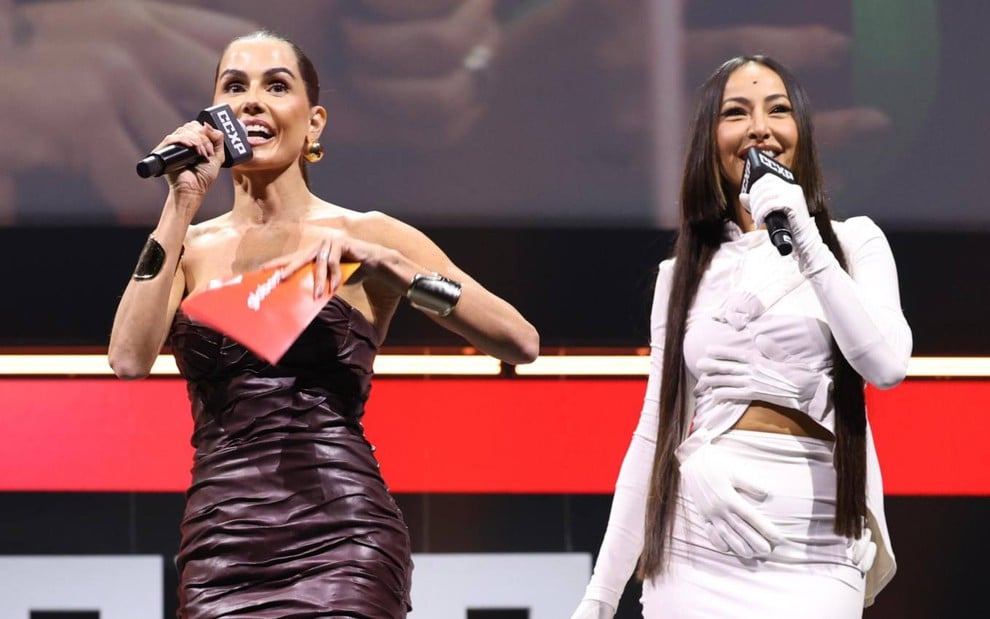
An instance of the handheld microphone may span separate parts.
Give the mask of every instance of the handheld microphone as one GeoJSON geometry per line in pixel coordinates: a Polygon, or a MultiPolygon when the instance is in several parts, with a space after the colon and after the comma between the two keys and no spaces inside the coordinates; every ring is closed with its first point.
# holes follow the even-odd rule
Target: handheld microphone
{"type": "MultiPolygon", "coordinates": [[[[225,157],[222,167],[230,167],[250,160],[254,154],[247,140],[246,129],[236,118],[229,104],[219,104],[205,109],[198,115],[197,120],[224,132],[224,147],[225,157]]],[[[136,167],[138,175],[143,178],[156,177],[195,165],[203,160],[195,149],[181,144],[169,144],[151,153],[139,162],[136,167]]]]}
{"type": "MultiPolygon", "coordinates": [[[[741,192],[748,193],[755,182],[765,174],[770,173],[792,184],[797,184],[792,171],[755,147],[748,149],[741,186],[741,192]]],[[[793,249],[793,242],[786,213],[779,211],[774,211],[766,215],[765,221],[770,238],[773,244],[782,256],[790,254],[793,249]]]]}

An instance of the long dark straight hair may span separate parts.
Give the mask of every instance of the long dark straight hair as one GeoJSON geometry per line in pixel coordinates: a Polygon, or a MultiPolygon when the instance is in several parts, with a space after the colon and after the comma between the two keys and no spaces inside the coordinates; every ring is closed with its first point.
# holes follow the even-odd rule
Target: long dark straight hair
{"type": "MultiPolygon", "coordinates": [[[[844,269],[847,263],[830,221],[812,126],[808,95],[785,67],[767,56],[740,56],[725,63],[704,83],[689,135],[689,142],[681,189],[681,223],[675,247],[672,288],[668,307],[667,326],[660,391],[658,436],[645,519],[645,543],[638,570],[640,578],[651,578],[664,571],[681,477],[674,451],[685,437],[693,411],[686,411],[683,350],[686,321],[701,279],[717,249],[725,239],[725,222],[734,213],[728,196],[733,192],[720,170],[716,132],[725,86],[730,74],[747,63],[760,63],[779,75],[788,92],[799,136],[792,168],[823,239],[844,269]]],[[[866,421],[863,379],[847,361],[832,338],[833,397],[836,413],[834,465],[837,473],[835,533],[851,537],[860,537],[866,516],[865,468],[866,452],[866,421]]]]}

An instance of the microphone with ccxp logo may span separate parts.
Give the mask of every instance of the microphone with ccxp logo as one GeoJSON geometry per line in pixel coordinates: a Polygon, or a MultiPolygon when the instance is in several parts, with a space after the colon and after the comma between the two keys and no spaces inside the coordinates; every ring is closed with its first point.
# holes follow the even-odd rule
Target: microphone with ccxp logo
{"type": "MultiPolygon", "coordinates": [[[[748,150],[741,186],[741,193],[749,193],[751,187],[759,178],[768,173],[772,174],[789,183],[796,184],[795,176],[791,170],[757,148],[753,147],[748,150]]],[[[773,244],[782,256],[790,254],[793,248],[793,242],[786,213],[779,211],[774,211],[766,215],[765,221],[769,235],[773,244]]]]}
{"type": "MultiPolygon", "coordinates": [[[[205,109],[199,114],[197,120],[224,132],[224,145],[225,157],[222,167],[230,167],[250,160],[253,155],[252,149],[247,140],[246,130],[236,117],[228,104],[219,104],[205,109]]],[[[195,149],[181,144],[169,144],[151,153],[137,164],[136,169],[139,176],[143,178],[155,177],[198,164],[201,158],[195,149]]]]}

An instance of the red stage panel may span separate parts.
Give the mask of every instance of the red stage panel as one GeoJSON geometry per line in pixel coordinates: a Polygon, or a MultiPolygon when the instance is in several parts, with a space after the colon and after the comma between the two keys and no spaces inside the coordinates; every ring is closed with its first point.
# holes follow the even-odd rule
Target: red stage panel
{"type": "MultiPolygon", "coordinates": [[[[385,478],[394,492],[610,493],[641,404],[645,379],[547,378],[543,379],[381,378],[376,381],[365,422],[368,438],[375,444],[385,478]]],[[[191,427],[184,385],[180,379],[153,379],[127,383],[110,378],[18,379],[0,379],[0,491],[183,491],[188,481],[191,453],[188,441],[191,427]]],[[[990,495],[990,474],[982,441],[990,428],[985,402],[990,401],[990,380],[911,380],[888,392],[869,391],[868,401],[888,494],[990,495]]]]}

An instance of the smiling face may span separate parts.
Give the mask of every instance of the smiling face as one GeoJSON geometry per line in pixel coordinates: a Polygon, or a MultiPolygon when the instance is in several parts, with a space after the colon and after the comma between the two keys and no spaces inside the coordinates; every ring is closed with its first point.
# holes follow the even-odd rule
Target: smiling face
{"type": "Polygon", "coordinates": [[[254,150],[254,158],[242,167],[243,171],[262,169],[284,169],[298,161],[308,142],[319,137],[326,120],[326,112],[322,107],[311,104],[307,94],[307,85],[300,73],[299,62],[291,44],[274,38],[251,38],[236,40],[227,48],[220,61],[213,103],[228,103],[247,129],[249,142],[254,150]]]}
{"type": "Polygon", "coordinates": [[[731,73],[724,88],[716,129],[716,138],[720,171],[722,176],[732,190],[730,199],[737,204],[747,151],[754,146],[770,154],[781,163],[792,169],[798,142],[798,128],[785,84],[779,75],[768,67],[756,62],[748,62],[731,73]]]}

